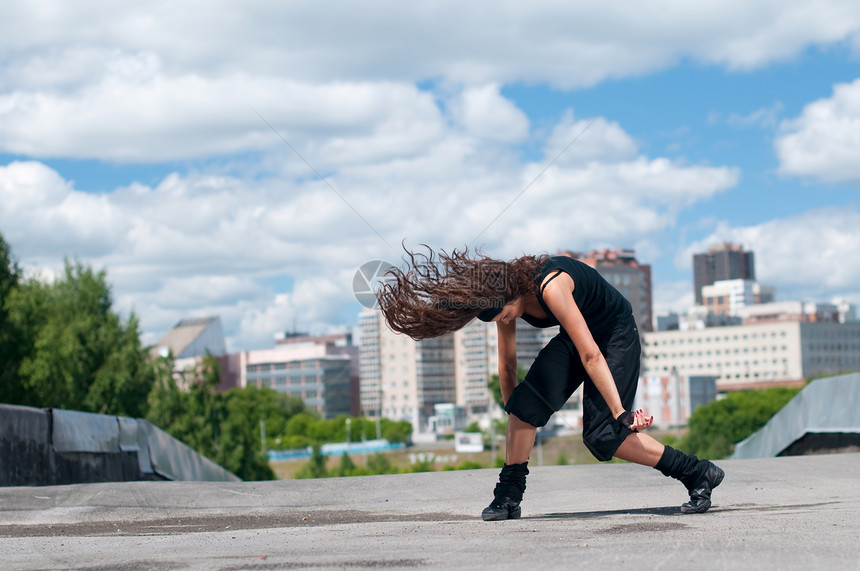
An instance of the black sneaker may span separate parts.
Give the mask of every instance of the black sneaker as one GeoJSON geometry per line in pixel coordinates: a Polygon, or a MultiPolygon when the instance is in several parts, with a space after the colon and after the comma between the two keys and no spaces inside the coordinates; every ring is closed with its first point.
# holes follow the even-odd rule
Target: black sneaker
{"type": "Polygon", "coordinates": [[[681,505],[681,512],[685,514],[704,513],[711,507],[711,491],[721,483],[725,475],[724,471],[712,463],[708,461],[709,465],[705,472],[699,480],[690,490],[690,501],[681,505]]]}
{"type": "Polygon", "coordinates": [[[521,511],[520,502],[507,497],[495,499],[488,507],[483,510],[481,518],[485,521],[497,521],[509,519],[519,519],[521,516],[521,511]]]}

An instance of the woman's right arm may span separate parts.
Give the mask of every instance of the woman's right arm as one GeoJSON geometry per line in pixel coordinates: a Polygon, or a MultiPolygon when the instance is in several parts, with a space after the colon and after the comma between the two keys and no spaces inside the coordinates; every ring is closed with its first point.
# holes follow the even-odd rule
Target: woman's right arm
{"type": "Polygon", "coordinates": [[[516,335],[516,328],[515,319],[510,322],[505,324],[500,321],[496,322],[497,327],[500,389],[503,401],[506,404],[517,383],[516,335]]]}

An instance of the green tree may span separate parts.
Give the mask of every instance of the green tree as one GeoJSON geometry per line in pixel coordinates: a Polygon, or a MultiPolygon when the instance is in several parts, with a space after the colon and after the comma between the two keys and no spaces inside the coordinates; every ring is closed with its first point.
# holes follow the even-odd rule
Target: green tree
{"type": "Polygon", "coordinates": [[[20,269],[12,257],[11,249],[0,233],[0,402],[9,403],[21,403],[23,399],[23,390],[18,375],[18,369],[25,352],[22,332],[18,331],[18,326],[10,319],[8,303],[11,295],[17,287],[21,277],[20,269]]]}
{"type": "Polygon", "coordinates": [[[328,477],[328,473],[326,465],[326,457],[322,454],[320,446],[314,446],[312,452],[309,462],[295,475],[295,479],[320,478],[328,477]]]}
{"type": "MultiPolygon", "coordinates": [[[[269,448],[273,449],[277,448],[274,438],[285,433],[287,422],[293,417],[307,410],[304,402],[299,396],[276,392],[265,387],[260,390],[265,394],[271,393],[273,395],[271,399],[270,406],[264,408],[265,414],[264,419],[267,436],[275,436],[268,438],[269,448]]],[[[247,387],[250,389],[254,387],[247,387]]]]}
{"type": "Polygon", "coordinates": [[[469,433],[477,433],[482,432],[478,423],[479,422],[473,422],[467,426],[464,431],[464,432],[469,433]]]}
{"type": "Polygon", "coordinates": [[[687,453],[713,459],[725,458],[731,454],[735,443],[745,439],[759,429],[790,400],[801,390],[781,387],[774,387],[766,389],[732,392],[722,399],[697,408],[688,420],[689,432],[678,441],[677,447],[687,453]]]}
{"type": "Polygon", "coordinates": [[[464,470],[483,469],[485,466],[479,462],[472,460],[466,460],[456,466],[456,470],[464,470]]]}
{"type": "Polygon", "coordinates": [[[291,417],[285,424],[285,435],[293,437],[302,437],[308,442],[310,442],[311,432],[311,428],[318,419],[315,416],[308,412],[302,412],[291,417]]]}
{"type": "Polygon", "coordinates": [[[313,442],[320,443],[336,442],[345,441],[345,416],[338,419],[317,419],[309,425],[307,435],[313,442]]]}
{"type": "Polygon", "coordinates": [[[270,429],[276,430],[286,425],[290,416],[300,414],[305,410],[304,403],[300,399],[266,388],[247,387],[231,389],[223,395],[225,409],[220,420],[220,446],[215,460],[247,480],[274,479],[274,473],[269,466],[268,457],[261,441],[261,424],[265,426],[267,434],[270,429]]]}
{"type": "Polygon", "coordinates": [[[216,389],[220,382],[221,372],[217,358],[207,354],[198,367],[185,373],[183,379],[187,389],[183,391],[172,377],[159,379],[149,396],[150,408],[149,420],[213,461],[245,480],[265,480],[274,478],[260,434],[260,422],[284,423],[283,418],[300,409],[295,400],[267,388],[259,389],[255,387],[235,388],[220,395],[216,389]]]}
{"type": "Polygon", "coordinates": [[[357,469],[357,467],[348,454],[345,451],[341,456],[340,463],[335,474],[340,477],[349,476],[354,475],[357,469]]]}
{"type": "Polygon", "coordinates": [[[146,419],[169,432],[182,424],[183,418],[187,413],[187,404],[188,394],[179,388],[173,375],[174,362],[172,357],[159,357],[153,361],[156,379],[148,396],[148,411],[146,419]]]}
{"type": "Polygon", "coordinates": [[[380,452],[378,452],[368,458],[367,464],[368,470],[370,474],[384,474],[397,473],[397,469],[391,465],[390,461],[386,455],[380,452]]]}
{"type": "Polygon", "coordinates": [[[36,279],[26,280],[13,289],[4,304],[12,327],[26,348],[17,373],[20,388],[17,400],[21,404],[42,407],[54,407],[128,416],[143,416],[146,412],[146,397],[155,381],[155,374],[147,353],[140,343],[137,319],[133,314],[125,325],[112,309],[112,301],[104,270],[98,273],[81,265],[66,262],[65,275],[49,285],[36,279]]]}
{"type": "Polygon", "coordinates": [[[245,480],[273,480],[275,476],[270,466],[261,439],[260,424],[264,421],[271,408],[277,406],[280,400],[279,395],[270,389],[258,389],[254,387],[233,389],[224,395],[221,414],[215,461],[245,480]]]}
{"type": "Polygon", "coordinates": [[[415,473],[422,472],[430,472],[435,470],[435,454],[428,454],[425,456],[419,456],[419,459],[413,463],[410,468],[410,471],[415,473]]]}
{"type": "Polygon", "coordinates": [[[412,424],[405,420],[395,421],[384,418],[381,421],[382,437],[392,443],[408,443],[410,440],[412,432],[412,424]]]}

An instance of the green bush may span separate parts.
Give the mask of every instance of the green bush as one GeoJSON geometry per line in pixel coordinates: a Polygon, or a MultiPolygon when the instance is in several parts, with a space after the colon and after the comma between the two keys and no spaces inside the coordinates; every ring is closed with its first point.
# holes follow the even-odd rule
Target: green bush
{"type": "Polygon", "coordinates": [[[458,470],[464,470],[481,469],[485,467],[482,464],[476,461],[468,460],[459,464],[456,468],[458,470]]]}
{"type": "Polygon", "coordinates": [[[418,461],[411,465],[410,471],[415,473],[420,472],[431,472],[435,470],[435,464],[433,459],[428,459],[424,460],[418,461]]]}
{"type": "Polygon", "coordinates": [[[385,418],[381,419],[382,437],[392,443],[402,443],[406,444],[410,441],[412,432],[412,425],[407,421],[394,421],[385,418]]]}
{"type": "Polygon", "coordinates": [[[396,468],[392,466],[390,461],[385,454],[378,452],[369,458],[367,464],[368,472],[371,474],[391,474],[399,472],[396,468]]]}
{"type": "Polygon", "coordinates": [[[319,446],[314,446],[309,462],[295,475],[295,479],[323,478],[328,476],[328,473],[326,463],[327,462],[326,457],[322,454],[319,446]]]}

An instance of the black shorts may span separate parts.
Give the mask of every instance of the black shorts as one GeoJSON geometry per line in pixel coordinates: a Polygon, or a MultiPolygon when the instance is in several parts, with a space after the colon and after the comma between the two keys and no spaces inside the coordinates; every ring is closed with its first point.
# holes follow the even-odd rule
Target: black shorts
{"type": "MultiPolygon", "coordinates": [[[[583,441],[592,454],[600,461],[608,461],[631,432],[613,418],[605,401],[587,375],[578,352],[566,332],[561,332],[542,349],[524,379],[513,391],[505,408],[507,412],[532,425],[538,427],[546,425],[552,414],[561,408],[579,386],[584,383],[583,398],[583,441]]],[[[612,333],[603,343],[597,342],[607,362],[625,409],[630,410],[633,404],[639,379],[641,352],[639,334],[632,314],[628,319],[621,320],[612,333]]]]}

